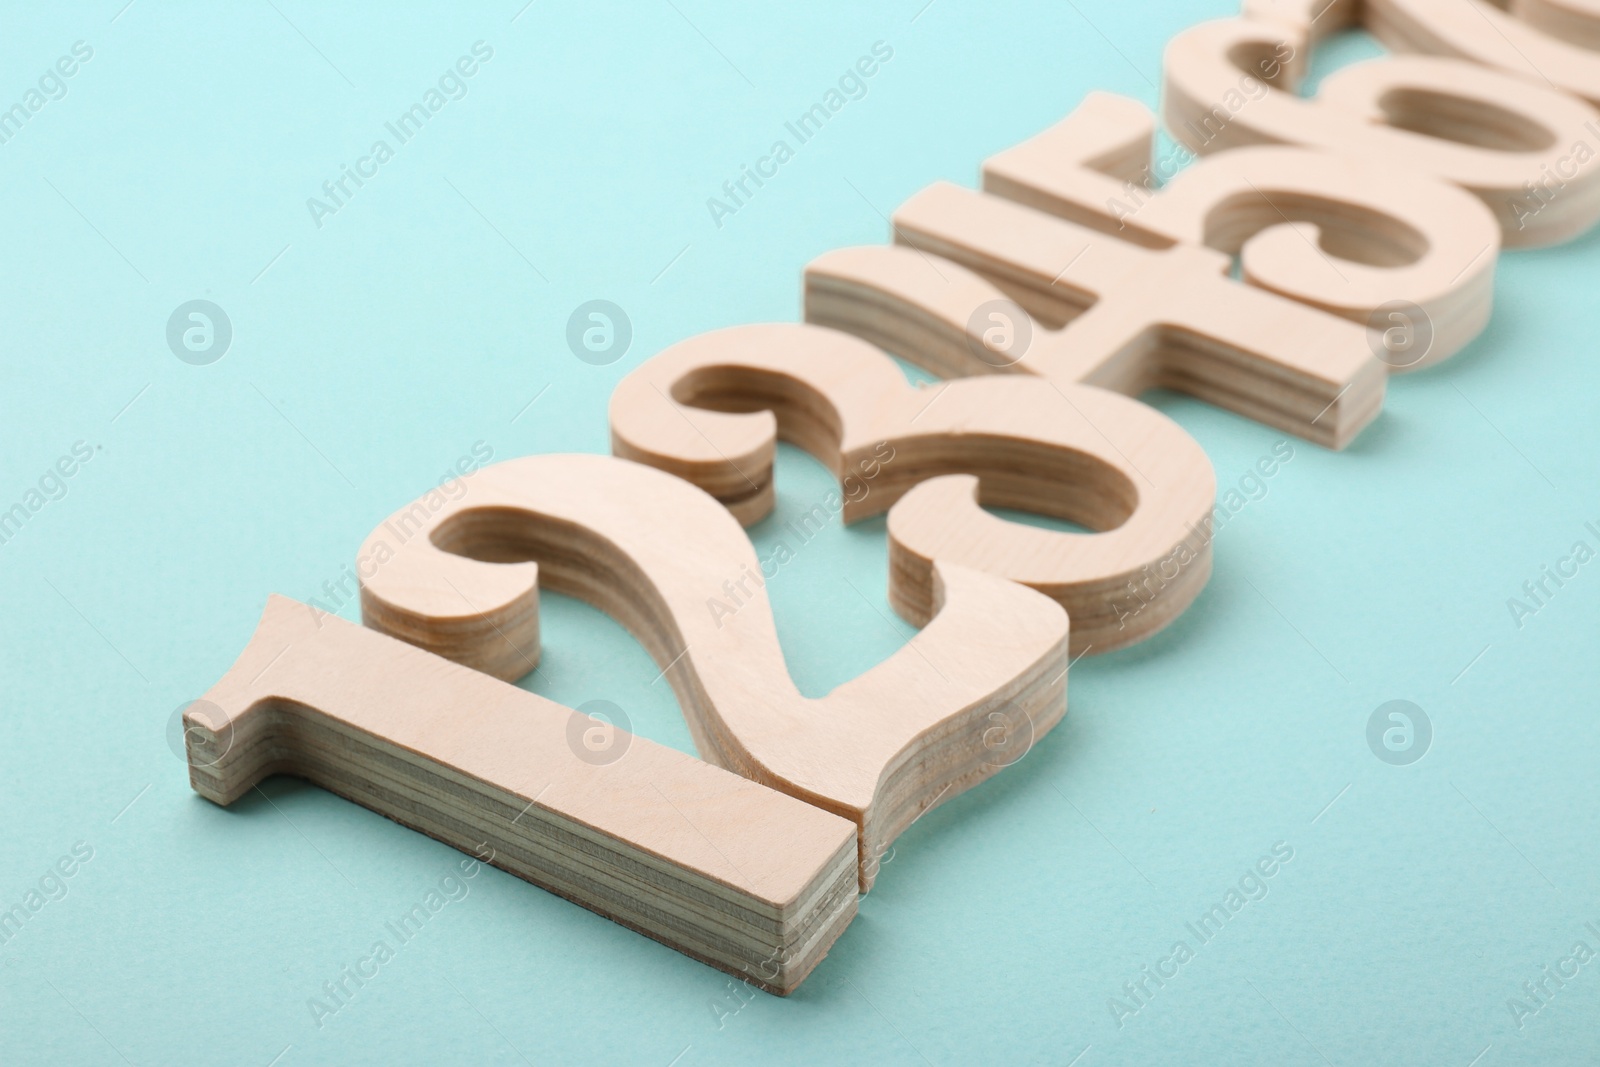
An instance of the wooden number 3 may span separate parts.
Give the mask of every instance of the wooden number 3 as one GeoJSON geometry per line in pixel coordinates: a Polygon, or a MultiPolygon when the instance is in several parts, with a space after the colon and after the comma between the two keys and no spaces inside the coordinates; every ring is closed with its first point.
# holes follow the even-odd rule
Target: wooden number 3
{"type": "Polygon", "coordinates": [[[1028,585],[1058,600],[1071,616],[1073,653],[1104,652],[1141,640],[1171,621],[1195,598],[1210,572],[1210,517],[1216,490],[1211,464],[1196,441],[1170,419],[1144,404],[1105,389],[1022,376],[981,376],[914,389],[887,354],[847,333],[810,325],[772,324],[730,328],[686,340],[643,364],[618,385],[609,407],[615,453],[662,468],[702,487],[751,524],[773,507],[773,459],[778,438],[795,442],[830,468],[840,480],[845,523],[888,511],[892,604],[906,619],[921,625],[931,616],[930,573],[935,560],[957,563],[1028,585]],[[1096,533],[1065,533],[1007,522],[981,509],[980,504],[1021,509],[1078,522],[1096,533]]]}

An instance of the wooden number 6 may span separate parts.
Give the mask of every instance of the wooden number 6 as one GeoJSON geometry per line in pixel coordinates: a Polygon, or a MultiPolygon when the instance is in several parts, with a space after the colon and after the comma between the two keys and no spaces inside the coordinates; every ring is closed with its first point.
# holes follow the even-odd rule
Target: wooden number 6
{"type": "Polygon", "coordinates": [[[1456,57],[1558,88],[1600,106],[1600,8],[1593,0],[1501,0],[1497,3],[1480,0],[1366,0],[1361,5],[1323,0],[1245,0],[1242,11],[1250,17],[1283,22],[1315,39],[1336,31],[1359,17],[1385,45],[1395,50],[1456,57]]]}
{"type": "MultiPolygon", "coordinates": [[[[1292,144],[1354,154],[1444,178],[1478,196],[1499,221],[1506,246],[1536,246],[1567,240],[1588,229],[1600,216],[1600,166],[1592,146],[1600,129],[1600,111],[1544,83],[1459,60],[1427,56],[1397,56],[1352,65],[1327,76],[1314,99],[1301,99],[1291,92],[1310,44],[1308,27],[1241,17],[1203,22],[1174,36],[1164,56],[1163,119],[1169,131],[1189,148],[1202,154],[1261,144],[1292,144]],[[1560,191],[1547,201],[1537,196],[1553,170],[1564,175],[1560,191]]],[[[1451,6],[1469,11],[1471,0],[1452,0],[1451,6]]]]}

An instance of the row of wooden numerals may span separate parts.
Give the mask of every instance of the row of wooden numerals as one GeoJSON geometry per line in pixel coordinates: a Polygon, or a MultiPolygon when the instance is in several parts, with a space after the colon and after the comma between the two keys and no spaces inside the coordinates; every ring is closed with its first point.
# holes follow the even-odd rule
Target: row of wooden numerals
{"type": "Polygon", "coordinates": [[[984,162],[982,192],[938,182],[894,212],[892,245],[831,251],[805,268],[805,323],[741,326],[683,340],[630,372],[610,400],[614,457],[548,454],[494,464],[413,502],[375,529],[358,554],[364,627],[275,596],[239,662],[184,716],[192,784],[204,797],[228,805],[268,773],[296,773],[775,993],[794,990],[849,923],[897,835],[931,807],[1017,762],[1064,714],[1068,663],[1144,639],[1182,614],[1211,573],[1216,481],[1205,451],[1173,421],[1133,397],[1166,386],[1328,448],[1344,448],[1380,411],[1388,375],[1448,359],[1485,327],[1500,247],[1545,245],[1581,234],[1600,214],[1600,17],[1591,0],[1534,0],[1504,10],[1476,0],[1370,0],[1361,15],[1387,44],[1442,54],[1394,56],[1337,71],[1310,100],[1292,94],[1315,37],[1348,22],[1356,5],[1338,0],[1248,0],[1245,16],[1190,27],[1166,49],[1162,120],[1182,149],[1153,156],[1155,115],[1130,99],[1094,92],[1056,126],[984,162]],[[765,585],[822,524],[887,513],[891,605],[921,630],[891,658],[819,699],[798,692],[780,650],[765,585]],[[539,586],[588,599],[626,624],[672,683],[703,761],[508,684],[537,666],[539,586]],[[773,460],[779,438],[807,450],[838,474],[840,492],[793,518],[763,559],[742,530],[774,509],[773,460]],[[984,507],[1022,508],[1082,524],[1085,535],[1005,522],[984,507]],[[913,388],[887,352],[949,380],[913,388]]]}

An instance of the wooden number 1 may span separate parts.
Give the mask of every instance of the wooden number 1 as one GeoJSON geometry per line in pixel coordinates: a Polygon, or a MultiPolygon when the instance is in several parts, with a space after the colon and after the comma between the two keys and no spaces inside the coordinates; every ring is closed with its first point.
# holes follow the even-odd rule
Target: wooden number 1
{"type": "Polygon", "coordinates": [[[793,990],[857,913],[857,835],[849,821],[640,737],[613,736],[609,750],[622,758],[588,759],[573,739],[601,724],[544,698],[284,597],[273,596],[248,646],[228,673],[184,715],[192,787],[216,804],[232,804],[270,773],[299,776],[775,993],[793,990]]]}

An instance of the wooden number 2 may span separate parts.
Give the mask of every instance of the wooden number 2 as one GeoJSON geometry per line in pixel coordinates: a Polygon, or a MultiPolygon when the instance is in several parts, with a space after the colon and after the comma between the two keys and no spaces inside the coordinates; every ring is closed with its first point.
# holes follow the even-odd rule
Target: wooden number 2
{"type": "Polygon", "coordinates": [[[1029,742],[1053,727],[1065,712],[1068,619],[1056,602],[1023,586],[955,564],[936,562],[929,577],[932,619],[892,657],[820,699],[804,698],[791,680],[781,651],[758,557],[738,522],[715,500],[681,479],[623,459],[586,455],[546,455],[506,461],[473,473],[456,500],[422,498],[374,529],[362,549],[362,612],[367,625],[502,679],[518,678],[535,668],[538,654],[538,586],[586,599],[624,624],[655,659],[675,690],[698,749],[707,760],[840,815],[859,827],[861,888],[869,888],[884,850],[920,814],[1016,761],[1029,742]]]}

